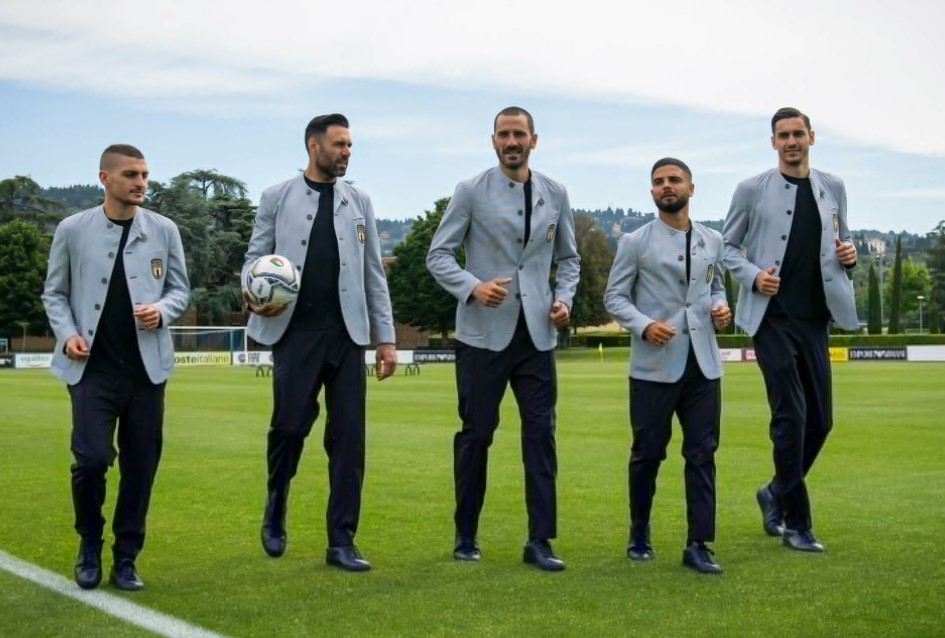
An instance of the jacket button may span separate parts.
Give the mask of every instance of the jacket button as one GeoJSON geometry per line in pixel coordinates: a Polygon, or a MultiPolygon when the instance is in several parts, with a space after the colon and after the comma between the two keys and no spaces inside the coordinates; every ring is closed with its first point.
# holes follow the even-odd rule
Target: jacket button
{"type": "Polygon", "coordinates": [[[518,238],[516,239],[517,243],[521,244],[523,240],[521,239],[523,238],[518,238]]]}
{"type": "Polygon", "coordinates": [[[94,334],[94,331],[90,329],[90,330],[87,331],[87,333],[90,337],[91,336],[94,334]]]}
{"type": "Polygon", "coordinates": [[[518,209],[517,214],[520,216],[524,214],[523,211],[524,210],[519,210],[518,209]]]}
{"type": "Polygon", "coordinates": [[[521,295],[518,293],[516,293],[515,297],[517,300],[521,299],[521,295]]]}
{"type": "Polygon", "coordinates": [[[99,310],[101,309],[101,305],[99,304],[95,304],[94,307],[95,310],[99,310]]]}
{"type": "Polygon", "coordinates": [[[686,308],[688,308],[692,306],[692,304],[688,302],[685,305],[686,308]]]}
{"type": "Polygon", "coordinates": [[[678,261],[684,261],[684,256],[682,255],[678,255],[677,258],[678,261]]]}
{"type": "Polygon", "coordinates": [[[790,189],[790,184],[785,184],[785,189],[790,189]]]}
{"type": "Polygon", "coordinates": [[[523,270],[524,269],[524,265],[519,265],[519,270],[523,270]]]}
{"type": "Polygon", "coordinates": [[[296,265],[296,269],[299,271],[301,271],[302,268],[301,265],[296,265]]]}
{"type": "Polygon", "coordinates": [[[107,223],[107,228],[111,229],[112,228],[114,227],[114,224],[110,222],[107,223]]]}
{"type": "Polygon", "coordinates": [[[114,258],[115,255],[114,252],[109,252],[108,254],[108,258],[114,258]]]}
{"type": "Polygon", "coordinates": [[[313,219],[313,215],[311,214],[309,214],[306,216],[307,220],[311,220],[313,219]]]}
{"type": "Polygon", "coordinates": [[[305,246],[306,244],[307,246],[307,240],[303,239],[302,241],[301,239],[301,245],[305,246]]]}
{"type": "Polygon", "coordinates": [[[108,282],[107,278],[102,277],[101,282],[103,284],[107,284],[108,282]]]}
{"type": "Polygon", "coordinates": [[[786,213],[788,215],[792,215],[792,211],[791,210],[787,210],[786,213]]]}
{"type": "Polygon", "coordinates": [[[510,188],[514,188],[514,182],[510,181],[508,184],[510,188]]]}
{"type": "Polygon", "coordinates": [[[778,260],[776,260],[775,263],[775,265],[779,265],[782,263],[778,260]]]}
{"type": "Polygon", "coordinates": [[[787,239],[787,235],[782,235],[781,238],[782,240],[786,240],[787,239]]]}
{"type": "Polygon", "coordinates": [[[307,195],[311,195],[311,192],[313,192],[309,189],[307,189],[306,192],[307,195]]]}

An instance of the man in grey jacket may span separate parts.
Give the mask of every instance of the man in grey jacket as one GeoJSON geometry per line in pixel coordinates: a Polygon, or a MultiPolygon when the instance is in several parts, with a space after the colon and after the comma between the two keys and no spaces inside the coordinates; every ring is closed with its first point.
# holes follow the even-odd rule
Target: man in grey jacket
{"type": "Polygon", "coordinates": [[[337,178],[345,176],[352,147],[348,121],[341,113],[315,117],[305,129],[305,143],[309,159],[305,172],[262,192],[243,269],[243,276],[258,258],[271,253],[286,257],[301,273],[300,294],[289,306],[249,304],[248,334],[257,342],[272,346],[274,403],[267,443],[268,491],[261,529],[261,542],[267,555],[278,558],[285,552],[287,537],[285,522],[290,481],[295,476],[306,439],[319,413],[318,396],[324,386],[327,411],[324,445],[329,461],[329,494],[327,510],[327,564],[349,571],[362,572],[371,568],[354,543],[360,515],[365,456],[365,347],[374,341],[379,380],[392,375],[396,366],[395,336],[389,293],[381,257],[373,207],[367,194],[337,178]]]}
{"type": "Polygon", "coordinates": [[[147,188],[148,167],[141,152],[131,145],[110,145],[101,156],[99,178],[105,189],[105,204],[67,217],[57,227],[51,247],[43,300],[57,343],[52,362],[52,373],[67,383],[72,403],[72,488],[76,530],[81,538],[74,580],[82,589],[93,589],[100,583],[106,472],[117,456],[121,476],[112,527],[115,537],[110,582],[121,590],[135,591],[144,587],[134,563],[144,544],[146,519],[153,482],[161,455],[165,384],[174,362],[172,342],[167,327],[187,309],[190,292],[179,229],[170,219],[141,207],[147,188]],[[117,423],[118,451],[113,446],[117,423]]]}
{"type": "Polygon", "coordinates": [[[682,564],[700,573],[717,574],[723,570],[714,560],[708,545],[715,537],[715,455],[720,435],[720,393],[721,361],[714,330],[726,326],[731,317],[722,282],[723,243],[720,233],[689,219],[689,200],[694,192],[691,171],[685,163],[672,157],[656,161],[651,172],[651,194],[658,210],[658,218],[620,239],[604,296],[605,309],[631,334],[630,395],[630,418],[633,440],[628,470],[631,523],[627,556],[633,560],[651,560],[654,554],[650,539],[650,516],[658,472],[671,437],[673,415],[677,414],[682,430],[688,533],[682,564]]]}
{"type": "Polygon", "coordinates": [[[521,416],[528,532],[522,560],[546,571],[562,571],[566,564],[554,554],[549,541],[556,537],[556,492],[555,407],[557,392],[553,352],[557,329],[567,326],[579,275],[579,264],[572,213],[566,190],[561,184],[529,169],[528,156],[537,143],[532,116],[520,107],[508,107],[495,116],[492,142],[500,164],[458,185],[429,247],[426,266],[440,285],[458,299],[456,326],[456,376],[462,429],[454,437],[455,513],[456,538],[454,558],[471,562],[482,558],[476,537],[485,494],[488,453],[499,418],[499,406],[507,386],[511,385],[521,416]],[[465,269],[456,260],[458,248],[465,247],[465,269]],[[549,284],[552,263],[557,265],[555,290],[549,284]]]}
{"type": "Polygon", "coordinates": [[[832,389],[827,337],[830,322],[849,330],[858,328],[852,284],[847,271],[855,266],[857,257],[847,222],[847,197],[842,179],[809,167],[809,149],[816,139],[807,115],[788,106],[777,111],[772,118],[772,146],[778,155],[778,167],[741,182],[736,188],[724,226],[725,266],[740,284],[735,322],[753,337],[755,356],[764,377],[771,414],[770,426],[775,472],[773,479],[758,490],[756,497],[762,511],[764,531],[773,536],[781,536],[784,546],[800,551],[822,552],[823,546],[812,533],[811,507],[805,480],[832,427],[832,389]]]}

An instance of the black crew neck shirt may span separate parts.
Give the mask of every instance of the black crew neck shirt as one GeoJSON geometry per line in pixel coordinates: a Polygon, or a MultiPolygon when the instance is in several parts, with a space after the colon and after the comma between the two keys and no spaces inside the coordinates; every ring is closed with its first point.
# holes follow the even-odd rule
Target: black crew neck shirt
{"type": "Polygon", "coordinates": [[[343,325],[339,294],[340,258],[334,226],[334,183],[319,183],[304,177],[307,187],[319,193],[318,206],[307,242],[306,258],[302,273],[300,290],[293,315],[290,323],[294,326],[311,329],[332,329],[343,325]]]}

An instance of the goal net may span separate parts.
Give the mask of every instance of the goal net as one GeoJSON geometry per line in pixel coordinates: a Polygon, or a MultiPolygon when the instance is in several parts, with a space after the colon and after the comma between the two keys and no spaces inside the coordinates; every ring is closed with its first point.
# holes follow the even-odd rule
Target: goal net
{"type": "Polygon", "coordinates": [[[170,326],[169,329],[176,353],[191,352],[221,352],[231,353],[247,350],[247,335],[245,326],[233,327],[205,326],[170,326]]]}

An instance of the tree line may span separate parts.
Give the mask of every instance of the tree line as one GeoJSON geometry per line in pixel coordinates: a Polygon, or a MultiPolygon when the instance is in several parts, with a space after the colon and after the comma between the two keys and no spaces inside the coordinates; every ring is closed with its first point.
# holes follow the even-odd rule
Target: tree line
{"type": "MultiPolygon", "coordinates": [[[[240,325],[244,319],[239,276],[253,224],[255,206],[247,197],[244,182],[211,170],[193,170],[163,182],[151,181],[144,206],[174,220],[180,229],[192,288],[192,310],[188,320],[203,325],[240,325]]],[[[45,189],[28,177],[18,176],[0,181],[0,336],[49,333],[40,297],[45,279],[48,250],[57,223],[66,215],[100,204],[104,194],[98,186],[84,185],[45,189]]],[[[915,236],[897,235],[894,260],[878,260],[868,232],[854,232],[859,255],[859,267],[852,272],[859,313],[871,334],[897,333],[916,328],[920,311],[924,328],[937,332],[941,329],[945,307],[945,219],[918,242],[915,236]]],[[[450,198],[435,200],[432,209],[406,221],[377,220],[382,239],[391,243],[386,260],[395,320],[444,338],[455,326],[455,300],[438,286],[426,270],[425,255],[450,198]]],[[[654,214],[609,208],[604,211],[574,210],[578,251],[582,259],[581,278],[572,309],[572,330],[608,323],[602,299],[618,236],[650,221],[654,214]]],[[[736,307],[737,285],[726,272],[726,290],[731,306],[736,307]]],[[[720,221],[706,225],[722,227],[720,221]]]]}

